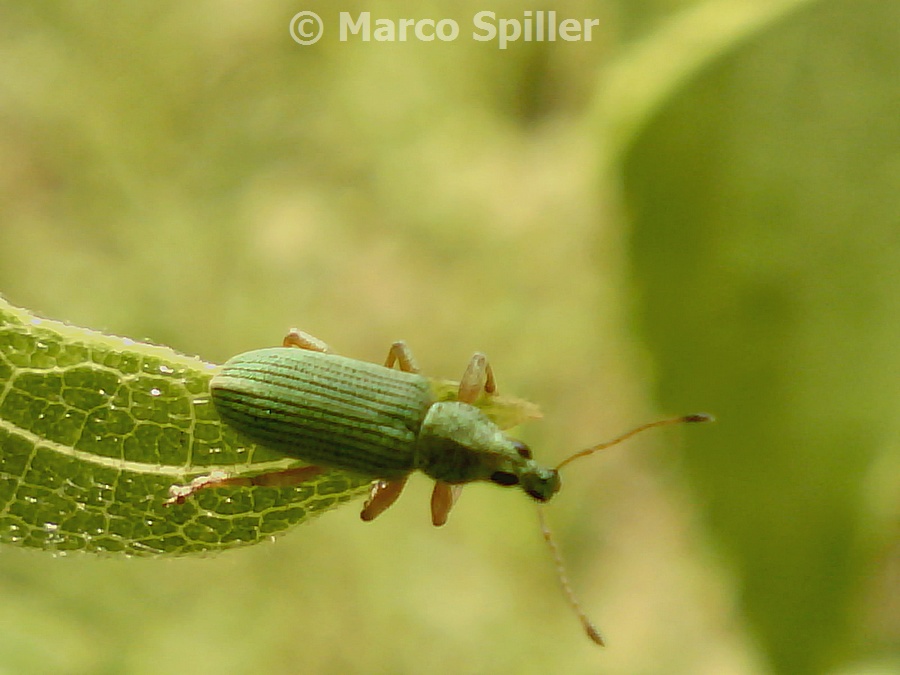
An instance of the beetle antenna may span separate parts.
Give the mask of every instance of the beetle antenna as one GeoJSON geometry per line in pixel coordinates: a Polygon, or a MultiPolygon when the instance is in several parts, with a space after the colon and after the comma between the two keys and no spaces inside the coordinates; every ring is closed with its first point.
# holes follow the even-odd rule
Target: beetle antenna
{"type": "Polygon", "coordinates": [[[600,647],[606,645],[599,631],[589,619],[580,604],[571,587],[560,552],[547,523],[543,508],[538,504],[537,509],[542,535],[550,550],[555,563],[558,580],[569,604],[577,616],[589,638],[600,647]]]}
{"type": "Polygon", "coordinates": [[[610,441],[596,445],[576,453],[567,458],[557,465],[556,470],[558,471],[564,466],[577,459],[588,456],[594,453],[616,445],[646,430],[657,427],[683,423],[690,423],[709,422],[714,421],[714,416],[704,413],[683,416],[664,419],[644,424],[629,431],[610,441]]]}
{"type": "MultiPolygon", "coordinates": [[[[602,636],[596,627],[587,616],[574,593],[568,578],[560,552],[547,523],[542,506],[537,505],[538,514],[542,535],[550,550],[555,563],[558,580],[569,604],[581,623],[588,637],[599,646],[605,646],[602,636]]],[[[596,445],[576,453],[562,461],[556,468],[557,472],[564,466],[575,460],[616,445],[646,430],[657,427],[683,423],[697,423],[714,421],[714,416],[704,413],[690,415],[660,420],[642,425],[631,430],[610,441],[596,445]]]]}

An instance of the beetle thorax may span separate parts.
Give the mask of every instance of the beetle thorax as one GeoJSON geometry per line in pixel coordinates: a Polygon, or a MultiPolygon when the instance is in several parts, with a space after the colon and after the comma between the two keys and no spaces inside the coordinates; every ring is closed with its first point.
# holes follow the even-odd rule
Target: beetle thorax
{"type": "Polygon", "coordinates": [[[483,480],[506,486],[519,485],[531,496],[540,501],[547,501],[559,488],[559,478],[555,470],[541,467],[520,452],[524,446],[506,436],[498,426],[476,407],[460,402],[440,402],[431,406],[420,428],[416,448],[416,467],[434,479],[454,484],[483,480]]]}

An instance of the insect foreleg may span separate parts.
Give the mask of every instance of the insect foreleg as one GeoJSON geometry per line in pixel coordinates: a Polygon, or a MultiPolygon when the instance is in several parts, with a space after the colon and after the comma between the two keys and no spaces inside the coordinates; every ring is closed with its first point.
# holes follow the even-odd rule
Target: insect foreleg
{"type": "Polygon", "coordinates": [[[463,486],[460,484],[450,484],[443,481],[436,481],[432,494],[431,503],[431,507],[432,521],[434,526],[441,526],[446,523],[450,511],[460,495],[463,486]]]}

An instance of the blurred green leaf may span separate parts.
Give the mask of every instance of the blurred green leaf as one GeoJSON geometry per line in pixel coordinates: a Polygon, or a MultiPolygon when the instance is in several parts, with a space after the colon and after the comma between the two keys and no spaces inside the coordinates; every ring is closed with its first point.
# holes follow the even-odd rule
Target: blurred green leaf
{"type": "Polygon", "coordinates": [[[676,96],[638,140],[627,159],[626,188],[635,226],[631,240],[643,326],[659,365],[659,397],[666,408],[708,407],[720,417],[717,433],[702,437],[684,458],[686,468],[705,505],[707,518],[739,578],[741,605],[778,673],[821,673],[852,658],[863,639],[859,595],[886,559],[889,523],[874,520],[867,488],[870,474],[894,429],[900,377],[900,179],[899,52],[900,7],[893,2],[823,2],[764,33],[735,53],[725,55],[676,96]]]}

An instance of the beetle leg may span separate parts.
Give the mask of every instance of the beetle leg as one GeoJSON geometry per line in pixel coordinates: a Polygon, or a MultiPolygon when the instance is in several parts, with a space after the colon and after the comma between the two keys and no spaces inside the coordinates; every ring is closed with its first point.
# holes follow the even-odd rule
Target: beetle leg
{"type": "Polygon", "coordinates": [[[332,353],[332,351],[326,343],[303,331],[292,328],[284,338],[282,345],[285,347],[294,347],[324,353],[332,353]]]}
{"type": "Polygon", "coordinates": [[[303,466],[277,471],[268,472],[245,478],[249,482],[243,484],[254,486],[277,487],[290,487],[299,485],[317,476],[327,470],[323,467],[317,466],[303,466]]]}
{"type": "Polygon", "coordinates": [[[396,362],[402,372],[419,373],[419,368],[411,350],[403,340],[392,343],[385,364],[386,368],[392,368],[396,362]]]}
{"type": "Polygon", "coordinates": [[[404,478],[389,481],[385,480],[380,480],[374,483],[371,490],[370,495],[364,506],[360,515],[361,519],[367,522],[372,520],[382,513],[394,503],[402,491],[409,476],[402,477],[404,478]]]}
{"type": "Polygon", "coordinates": [[[432,493],[431,504],[432,521],[434,526],[441,526],[446,523],[450,511],[460,495],[463,486],[460,484],[452,484],[437,480],[432,493]]]}
{"type": "Polygon", "coordinates": [[[492,368],[486,357],[483,353],[478,352],[473,355],[461,380],[459,387],[458,400],[465,403],[473,403],[483,391],[489,394],[496,393],[496,384],[492,368]]]}
{"type": "Polygon", "coordinates": [[[298,485],[322,473],[326,469],[316,466],[304,466],[278,471],[265,473],[252,476],[228,476],[224,471],[214,470],[207,475],[196,477],[188,485],[182,486],[172,485],[169,490],[169,498],[163,503],[167,506],[173,504],[182,504],[191,496],[204,489],[227,487],[244,487],[253,486],[286,487],[298,485]]]}

